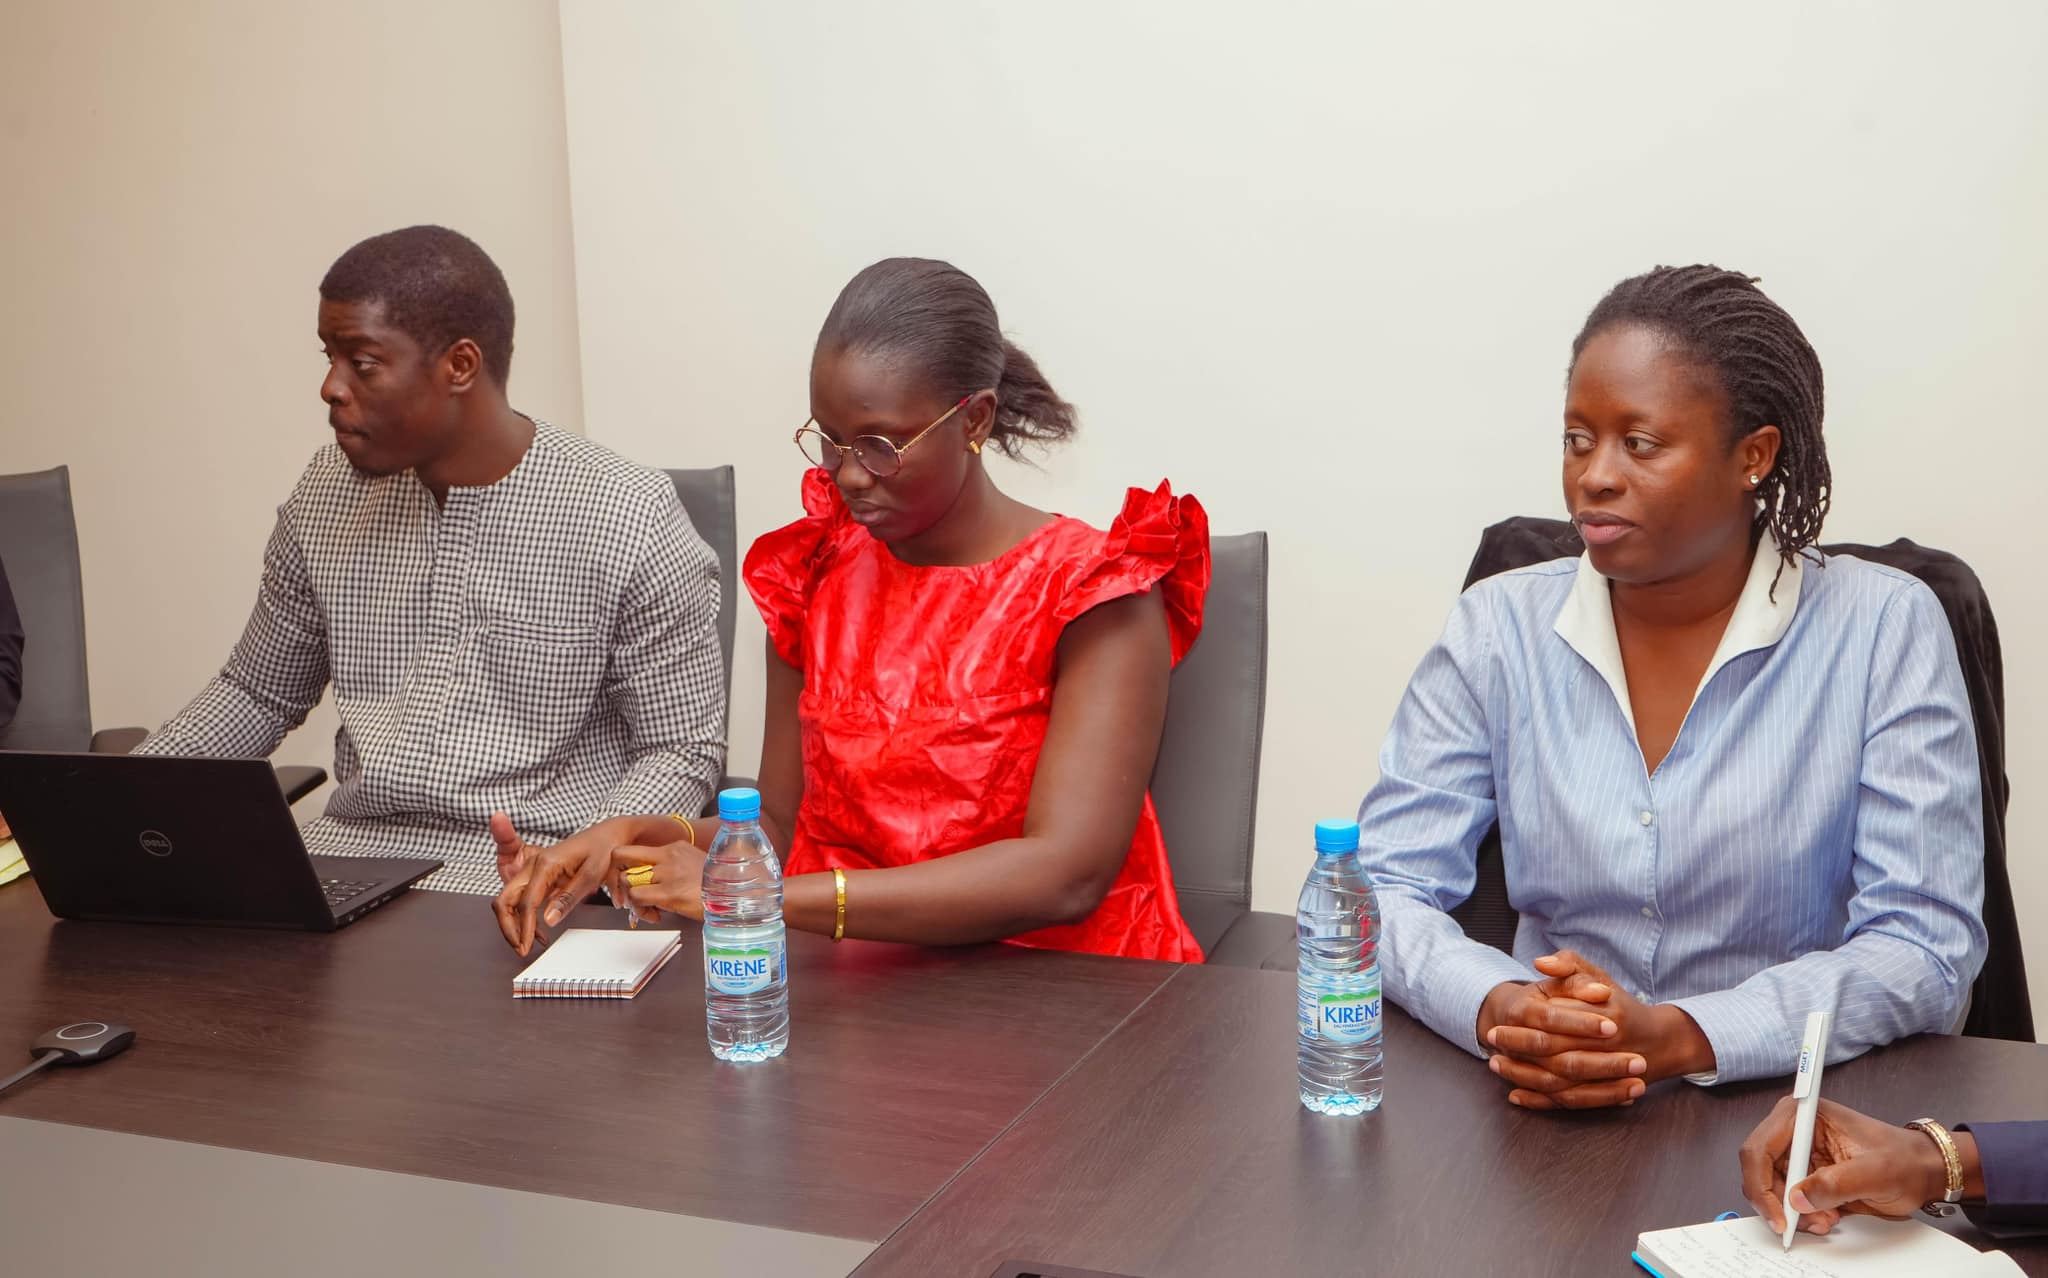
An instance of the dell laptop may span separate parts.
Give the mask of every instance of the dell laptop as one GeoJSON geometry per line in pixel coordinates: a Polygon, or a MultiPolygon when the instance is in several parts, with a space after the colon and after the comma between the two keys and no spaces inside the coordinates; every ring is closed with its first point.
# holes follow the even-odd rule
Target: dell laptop
{"type": "Polygon", "coordinates": [[[61,918],[204,924],[323,931],[338,929],[397,895],[443,864],[435,859],[308,855],[271,765],[266,760],[0,751],[0,805],[50,910],[61,918]]]}

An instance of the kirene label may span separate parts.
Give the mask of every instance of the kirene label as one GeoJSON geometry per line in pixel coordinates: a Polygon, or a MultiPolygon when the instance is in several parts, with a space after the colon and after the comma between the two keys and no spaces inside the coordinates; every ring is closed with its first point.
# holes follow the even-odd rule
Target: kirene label
{"type": "Polygon", "coordinates": [[[1331,1042],[1351,1044],[1367,1042],[1377,1038],[1381,1029],[1381,995],[1378,987],[1356,993],[1323,995],[1318,1001],[1319,1031],[1322,1037],[1331,1042]]]}
{"type": "Polygon", "coordinates": [[[785,944],[781,939],[736,947],[713,945],[707,937],[705,952],[705,969],[707,986],[719,993],[729,995],[745,995],[759,992],[769,987],[783,962],[785,944]]]}

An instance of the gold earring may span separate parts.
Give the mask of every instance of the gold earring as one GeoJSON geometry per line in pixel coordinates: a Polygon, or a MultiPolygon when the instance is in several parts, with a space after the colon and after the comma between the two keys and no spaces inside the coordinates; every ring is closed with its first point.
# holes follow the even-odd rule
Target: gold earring
{"type": "Polygon", "coordinates": [[[978,456],[982,452],[982,447],[980,442],[969,440],[970,451],[978,456]]]}

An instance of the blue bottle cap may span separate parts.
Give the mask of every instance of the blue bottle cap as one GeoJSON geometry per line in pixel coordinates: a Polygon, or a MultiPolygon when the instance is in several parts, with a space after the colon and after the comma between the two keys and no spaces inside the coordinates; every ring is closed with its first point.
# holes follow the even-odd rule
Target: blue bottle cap
{"type": "Polygon", "coordinates": [[[721,821],[730,822],[752,821],[759,818],[761,807],[759,791],[751,788],[733,788],[721,792],[718,797],[718,811],[721,821]]]}
{"type": "Polygon", "coordinates": [[[1317,823],[1315,829],[1315,842],[1317,853],[1336,853],[1356,851],[1360,842],[1360,829],[1356,821],[1326,821],[1317,823]]]}

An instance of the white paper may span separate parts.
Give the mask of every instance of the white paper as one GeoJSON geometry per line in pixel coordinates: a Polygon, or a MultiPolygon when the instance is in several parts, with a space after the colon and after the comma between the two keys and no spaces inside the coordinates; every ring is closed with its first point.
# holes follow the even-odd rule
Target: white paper
{"type": "Polygon", "coordinates": [[[1981,1253],[1968,1244],[1920,1221],[1889,1221],[1867,1216],[1845,1216],[1827,1235],[1797,1234],[1789,1252],[1781,1249],[1781,1239],[1759,1215],[1733,1220],[1653,1232],[1640,1237],[1637,1251],[1668,1278],[1922,1278],[1936,1274],[1978,1278],[2020,1273],[2016,1265],[2001,1252],[1981,1253]]]}
{"type": "Polygon", "coordinates": [[[551,984],[622,990],[631,989],[656,968],[679,943],[676,930],[570,929],[564,932],[514,980],[515,991],[551,984]]]}

